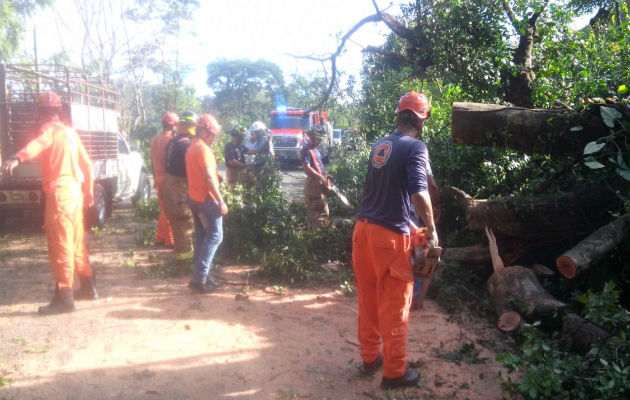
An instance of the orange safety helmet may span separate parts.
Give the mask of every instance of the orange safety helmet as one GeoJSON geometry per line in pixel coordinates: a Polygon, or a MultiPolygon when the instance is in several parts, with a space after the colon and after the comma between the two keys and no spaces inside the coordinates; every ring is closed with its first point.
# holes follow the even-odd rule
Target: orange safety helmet
{"type": "Polygon", "coordinates": [[[163,122],[170,126],[174,126],[179,122],[179,118],[177,114],[174,112],[170,111],[168,112],[167,112],[163,115],[162,120],[163,122]]]}
{"type": "Polygon", "coordinates": [[[199,128],[208,130],[217,136],[221,134],[222,129],[215,117],[210,114],[203,114],[198,118],[196,126],[199,128]]]}
{"type": "Polygon", "coordinates": [[[54,107],[61,107],[61,100],[59,96],[53,92],[49,91],[43,93],[39,96],[37,101],[39,107],[53,108],[54,107]]]}
{"type": "Polygon", "coordinates": [[[411,91],[400,98],[398,105],[395,111],[397,113],[406,110],[412,111],[419,119],[424,120],[428,119],[430,115],[430,111],[431,107],[430,103],[428,99],[423,93],[419,93],[411,91]]]}

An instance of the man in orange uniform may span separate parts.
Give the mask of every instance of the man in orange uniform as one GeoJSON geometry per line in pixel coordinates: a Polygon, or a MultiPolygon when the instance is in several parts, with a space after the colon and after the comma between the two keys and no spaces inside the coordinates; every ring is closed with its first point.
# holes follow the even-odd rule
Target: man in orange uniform
{"type": "Polygon", "coordinates": [[[179,121],[179,117],[173,112],[166,112],[163,116],[162,120],[163,132],[155,136],[152,140],[150,146],[150,151],[153,169],[154,185],[158,193],[158,200],[160,208],[160,212],[158,220],[155,243],[169,246],[173,246],[173,235],[170,224],[165,214],[162,199],[162,193],[165,170],[165,164],[166,148],[170,140],[173,136],[175,127],[179,121]]]}
{"type": "Polygon", "coordinates": [[[421,376],[417,370],[406,368],[406,343],[413,284],[413,275],[410,260],[410,231],[409,212],[411,203],[437,246],[437,237],[427,182],[427,172],[428,151],[424,142],[419,140],[423,125],[430,115],[430,104],[425,94],[409,92],[399,100],[396,112],[396,128],[394,132],[376,142],[371,151],[365,185],[365,192],[362,198],[353,236],[353,263],[358,295],[358,335],[363,363],[361,367],[362,373],[366,375],[372,374],[383,364],[382,388],[387,389],[415,385],[421,376]],[[382,343],[383,355],[378,354],[382,343]]]}
{"type": "Polygon", "coordinates": [[[50,264],[57,283],[53,300],[48,306],[39,307],[39,314],[55,314],[71,312],[75,309],[73,291],[73,281],[75,268],[81,281],[81,288],[75,297],[91,299],[97,298],[94,282],[94,278],[84,243],[83,206],[84,197],[88,204],[92,204],[93,194],[93,177],[91,163],[86,151],[76,131],[62,123],[59,118],[61,103],[59,96],[52,92],[45,92],[38,99],[40,119],[43,123],[37,137],[29,143],[13,157],[5,162],[1,171],[9,176],[19,163],[41,156],[42,182],[45,195],[45,222],[50,264]]]}
{"type": "Polygon", "coordinates": [[[197,120],[196,135],[185,156],[188,185],[188,204],[192,213],[194,222],[194,269],[188,287],[192,290],[199,293],[209,293],[214,291],[219,285],[211,275],[211,266],[214,255],[222,240],[223,235],[222,224],[222,217],[227,214],[228,209],[221,194],[219,186],[220,182],[216,167],[216,161],[212,146],[216,137],[221,134],[221,127],[213,116],[209,114],[204,114],[197,120]]]}

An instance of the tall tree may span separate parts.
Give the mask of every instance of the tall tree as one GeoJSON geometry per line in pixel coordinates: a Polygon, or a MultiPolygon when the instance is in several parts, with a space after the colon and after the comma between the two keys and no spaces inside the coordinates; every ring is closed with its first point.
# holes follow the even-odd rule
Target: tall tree
{"type": "Polygon", "coordinates": [[[25,17],[31,15],[37,8],[44,7],[50,4],[50,0],[4,0],[0,2],[0,62],[6,62],[11,61],[16,54],[21,37],[24,31],[24,26],[23,21],[25,17]]]}
{"type": "Polygon", "coordinates": [[[214,91],[215,99],[215,106],[223,119],[228,120],[240,121],[245,114],[250,121],[264,118],[273,106],[276,94],[285,97],[285,86],[282,71],[276,64],[264,60],[252,61],[245,59],[232,60],[218,59],[207,65],[207,85],[214,91]]]}

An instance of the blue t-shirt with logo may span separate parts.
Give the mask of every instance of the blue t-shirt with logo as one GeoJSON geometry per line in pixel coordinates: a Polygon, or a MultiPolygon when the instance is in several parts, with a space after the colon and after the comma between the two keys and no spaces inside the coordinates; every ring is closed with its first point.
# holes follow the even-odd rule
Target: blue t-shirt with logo
{"type": "Polygon", "coordinates": [[[317,171],[321,171],[324,177],[326,175],[326,170],[324,165],[321,159],[321,155],[318,149],[316,148],[311,149],[306,141],[306,144],[302,146],[301,151],[301,159],[303,164],[307,164],[317,171]]]}
{"type": "Polygon", "coordinates": [[[359,211],[359,217],[367,217],[371,222],[382,226],[397,233],[409,234],[409,216],[411,205],[410,196],[415,193],[428,190],[427,179],[428,151],[425,142],[396,131],[380,140],[373,145],[370,155],[364,193],[359,211]]]}

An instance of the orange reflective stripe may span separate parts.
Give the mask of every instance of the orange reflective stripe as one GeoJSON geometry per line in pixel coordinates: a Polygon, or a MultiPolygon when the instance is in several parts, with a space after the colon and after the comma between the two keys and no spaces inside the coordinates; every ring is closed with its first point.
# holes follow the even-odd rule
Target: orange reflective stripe
{"type": "Polygon", "coordinates": [[[309,152],[313,161],[315,168],[319,174],[323,176],[323,173],[315,155],[312,149],[309,146],[309,152]]]}

